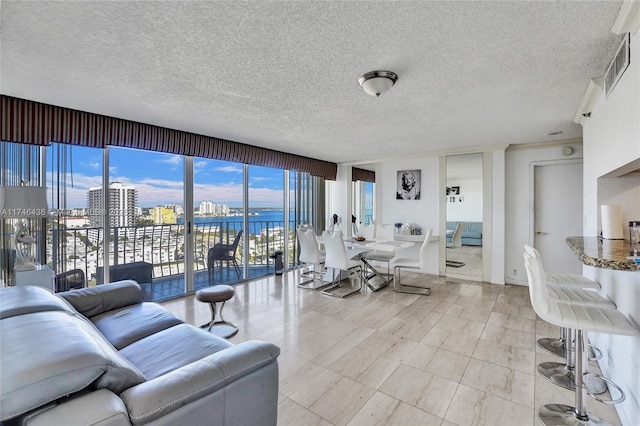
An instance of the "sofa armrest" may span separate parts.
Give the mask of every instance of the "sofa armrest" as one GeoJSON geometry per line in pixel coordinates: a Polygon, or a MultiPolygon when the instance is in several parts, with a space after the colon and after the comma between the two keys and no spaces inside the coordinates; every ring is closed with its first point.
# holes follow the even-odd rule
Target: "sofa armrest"
{"type": "MultiPolygon", "coordinates": [[[[120,395],[127,407],[132,424],[144,424],[166,415],[177,409],[215,392],[265,366],[275,362],[280,352],[278,347],[268,343],[257,341],[250,341],[241,343],[208,356],[202,359],[128,389],[120,395]]],[[[276,395],[278,382],[276,377],[273,384],[276,395]]]]}
{"type": "Polygon", "coordinates": [[[144,295],[139,285],[134,280],[125,280],[97,286],[57,294],[66,300],[81,314],[89,318],[103,313],[109,311],[123,307],[144,302],[144,295]]]}
{"type": "Polygon", "coordinates": [[[130,425],[129,419],[126,407],[121,399],[113,393],[107,390],[103,389],[76,397],[47,409],[41,410],[25,416],[19,424],[26,426],[75,425],[111,426],[121,426],[130,425]]]}

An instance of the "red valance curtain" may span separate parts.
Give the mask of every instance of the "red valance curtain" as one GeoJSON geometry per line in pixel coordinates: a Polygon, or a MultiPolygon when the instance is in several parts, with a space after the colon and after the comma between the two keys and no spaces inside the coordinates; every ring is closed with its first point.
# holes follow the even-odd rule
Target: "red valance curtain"
{"type": "Polygon", "coordinates": [[[352,167],[352,181],[362,181],[371,182],[375,183],[375,172],[373,171],[352,167]]]}
{"type": "Polygon", "coordinates": [[[47,145],[53,142],[58,142],[100,148],[110,145],[237,162],[304,172],[330,180],[336,180],[337,164],[324,161],[212,137],[80,111],[7,96],[0,94],[0,140],[40,145],[47,145]]]}

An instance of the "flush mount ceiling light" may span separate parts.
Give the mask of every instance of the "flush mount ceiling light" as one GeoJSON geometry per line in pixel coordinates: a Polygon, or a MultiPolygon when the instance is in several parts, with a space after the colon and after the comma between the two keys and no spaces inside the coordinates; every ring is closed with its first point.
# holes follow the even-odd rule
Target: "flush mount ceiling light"
{"type": "Polygon", "coordinates": [[[372,71],[366,73],[359,78],[359,84],[367,94],[378,97],[383,93],[389,90],[394,85],[398,78],[396,73],[389,71],[372,71]]]}

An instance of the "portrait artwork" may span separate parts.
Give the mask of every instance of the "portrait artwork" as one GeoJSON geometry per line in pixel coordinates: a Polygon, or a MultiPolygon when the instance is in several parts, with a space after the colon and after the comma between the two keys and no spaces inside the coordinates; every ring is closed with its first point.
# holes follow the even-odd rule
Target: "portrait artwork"
{"type": "Polygon", "coordinates": [[[403,200],[420,200],[421,170],[404,170],[397,172],[397,184],[396,199],[403,200]]]}

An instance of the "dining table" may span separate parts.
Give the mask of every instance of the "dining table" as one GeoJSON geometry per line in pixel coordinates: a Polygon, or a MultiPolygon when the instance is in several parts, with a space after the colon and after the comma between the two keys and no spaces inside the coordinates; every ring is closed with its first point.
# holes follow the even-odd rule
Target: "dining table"
{"type": "Polygon", "coordinates": [[[395,253],[396,251],[414,246],[415,242],[404,241],[367,239],[348,238],[344,241],[351,259],[356,259],[360,261],[369,274],[363,274],[363,279],[366,286],[374,292],[379,290],[389,285],[393,277],[381,272],[367,259],[366,254],[375,251],[379,251],[395,253]]]}

